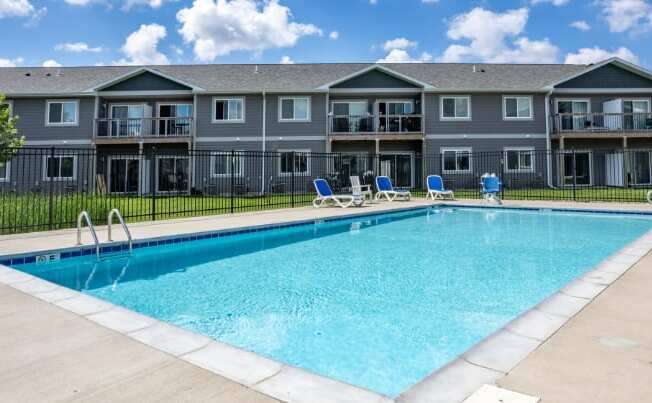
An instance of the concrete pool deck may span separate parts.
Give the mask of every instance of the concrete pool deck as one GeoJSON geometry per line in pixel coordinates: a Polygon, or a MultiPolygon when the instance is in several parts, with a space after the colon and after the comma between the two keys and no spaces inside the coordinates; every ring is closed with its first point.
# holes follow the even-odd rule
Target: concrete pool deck
{"type": "MultiPolygon", "coordinates": [[[[148,346],[75,314],[6,286],[0,284],[0,353],[4,359],[0,361],[0,400],[14,401],[71,400],[133,400],[149,395],[162,400],[274,401],[242,385],[248,382],[233,382],[148,346]]],[[[568,322],[514,368],[487,381],[525,394],[543,397],[543,402],[594,402],[645,401],[652,392],[646,382],[652,378],[652,309],[649,302],[652,296],[652,256],[647,255],[568,322]]],[[[413,202],[380,204],[362,209],[306,209],[283,210],[129,225],[136,239],[301,220],[307,220],[428,205],[433,203],[418,200],[413,202]]],[[[0,255],[74,247],[74,229],[51,233],[29,234],[0,237],[0,255]]],[[[652,211],[649,205],[620,205],[591,203],[505,202],[505,206],[520,206],[550,208],[574,208],[652,211]]],[[[427,401],[422,393],[419,399],[402,398],[401,401],[427,401]]],[[[292,396],[277,394],[282,400],[297,401],[292,396]]],[[[464,202],[470,205],[486,204],[475,201],[464,202]]],[[[111,322],[110,316],[95,322],[111,322]]],[[[442,396],[432,396],[432,401],[440,401],[442,396]]],[[[450,384],[460,383],[460,379],[451,379],[450,384]]],[[[611,280],[617,279],[620,274],[612,273],[611,280]]],[[[107,239],[102,229],[99,239],[107,239]]],[[[581,294],[587,291],[581,289],[572,291],[581,294]]],[[[196,350],[204,346],[198,340],[196,350]]],[[[285,379],[292,380],[291,371],[285,379]]],[[[312,401],[320,401],[317,394],[312,401]]]]}

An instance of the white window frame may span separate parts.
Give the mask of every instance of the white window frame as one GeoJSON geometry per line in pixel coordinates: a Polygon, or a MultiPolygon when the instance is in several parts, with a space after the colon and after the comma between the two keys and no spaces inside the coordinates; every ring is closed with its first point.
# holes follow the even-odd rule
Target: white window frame
{"type": "Polygon", "coordinates": [[[12,117],[13,117],[13,100],[5,99],[2,103],[3,105],[7,105],[9,110],[9,116],[12,117]]]}
{"type": "Polygon", "coordinates": [[[245,123],[246,119],[246,97],[213,97],[211,105],[212,109],[211,115],[213,124],[234,124],[245,123]],[[228,103],[230,101],[240,101],[242,105],[242,115],[241,119],[229,119],[227,115],[227,119],[217,119],[215,105],[217,101],[224,101],[228,103]]]}
{"type": "MultiPolygon", "coordinates": [[[[45,125],[50,127],[54,127],[79,126],[79,111],[80,103],[78,99],[50,99],[46,100],[45,117],[45,125]],[[50,122],[50,104],[60,103],[62,104],[67,103],[75,103],[75,122],[50,122]]],[[[62,120],[63,118],[63,104],[62,106],[62,120]]]]}
{"type": "Polygon", "coordinates": [[[3,164],[5,164],[5,173],[4,177],[0,177],[0,183],[7,182],[9,182],[11,178],[11,161],[7,161],[3,164]]]}
{"type": "Polygon", "coordinates": [[[589,114],[592,113],[592,109],[591,100],[590,98],[556,98],[555,101],[555,113],[559,115],[559,102],[583,102],[587,103],[587,112],[585,113],[589,114]]]}
{"type": "Polygon", "coordinates": [[[650,113],[651,111],[651,106],[652,104],[650,98],[624,98],[622,99],[623,103],[628,101],[631,102],[646,102],[647,106],[647,113],[650,113]]]}
{"type": "Polygon", "coordinates": [[[194,107],[193,102],[163,102],[161,103],[156,103],[157,107],[157,117],[159,118],[163,118],[172,119],[179,118],[184,119],[184,117],[161,117],[160,112],[162,106],[190,106],[191,108],[191,115],[187,118],[192,118],[194,113],[194,107]]]}
{"type": "MultiPolygon", "coordinates": [[[[439,98],[440,120],[447,121],[468,121],[472,120],[472,97],[469,95],[441,95],[439,98]],[[468,117],[444,117],[444,110],[443,105],[445,99],[466,99],[468,106],[468,117]]],[[[455,107],[455,114],[457,114],[457,110],[455,107]]]]}
{"type": "Polygon", "coordinates": [[[505,172],[512,173],[530,173],[535,171],[535,148],[530,146],[524,146],[520,147],[508,146],[503,149],[505,165],[505,172]],[[513,151],[517,152],[526,151],[530,152],[531,156],[531,168],[520,168],[520,156],[519,154],[518,163],[519,167],[515,169],[510,169],[508,161],[508,152],[513,152],[513,151]]]}
{"type": "MultiPolygon", "coordinates": [[[[215,161],[218,156],[225,156],[229,161],[231,156],[231,151],[218,152],[220,151],[216,151],[211,153],[210,162],[210,176],[213,178],[231,177],[231,172],[223,173],[215,173],[215,161]]],[[[244,176],[244,166],[243,162],[245,157],[243,150],[235,150],[235,156],[240,158],[240,162],[238,168],[238,172],[235,172],[233,176],[236,177],[240,177],[244,176]]],[[[230,171],[230,163],[226,171],[230,171]]]]}
{"type": "MultiPolygon", "coordinates": [[[[368,111],[369,109],[369,104],[368,100],[341,100],[337,99],[339,100],[332,100],[331,103],[330,115],[333,116],[345,116],[343,115],[336,115],[334,111],[334,105],[337,104],[363,104],[365,107],[366,112],[365,112],[364,116],[368,116],[370,115],[368,111]]],[[[350,116],[358,116],[356,115],[347,115],[350,116]]]]}
{"type": "MultiPolygon", "coordinates": [[[[278,122],[311,122],[311,103],[312,96],[282,96],[278,98],[278,122]],[[292,100],[296,102],[296,100],[307,100],[307,117],[304,119],[298,119],[294,118],[290,119],[284,119],[282,116],[282,104],[284,100],[292,100]]],[[[293,106],[293,115],[296,116],[296,103],[293,106]]]]}
{"type": "Polygon", "coordinates": [[[447,174],[468,174],[473,172],[473,158],[472,147],[443,147],[440,149],[441,161],[441,169],[442,173],[447,174]],[[461,170],[457,169],[457,158],[456,161],[456,170],[445,170],[445,152],[455,152],[456,159],[458,153],[465,153],[469,154],[469,170],[461,170]]]}
{"type": "Polygon", "coordinates": [[[512,120],[522,121],[523,120],[534,120],[533,100],[533,96],[529,95],[503,95],[503,120],[509,121],[512,120]],[[517,105],[517,114],[518,116],[518,99],[527,99],[529,103],[529,107],[530,115],[526,117],[522,117],[516,116],[517,117],[511,117],[507,116],[507,108],[506,103],[507,99],[516,99],[517,105]]]}
{"type": "Polygon", "coordinates": [[[293,170],[295,176],[310,176],[311,168],[311,149],[277,149],[278,157],[278,176],[291,176],[292,172],[281,172],[282,165],[281,167],[282,155],[284,153],[289,153],[293,152],[295,153],[306,154],[306,172],[298,172],[294,171],[294,160],[293,163],[293,170]]]}
{"type": "Polygon", "coordinates": [[[573,187],[573,183],[567,184],[565,182],[565,167],[563,164],[565,164],[565,154],[589,154],[589,184],[577,184],[576,187],[589,187],[593,186],[594,181],[593,160],[593,151],[586,149],[577,149],[575,150],[572,149],[568,150],[563,150],[561,154],[562,154],[562,166],[563,169],[561,173],[562,187],[573,187]]]}
{"type": "MultiPolygon", "coordinates": [[[[77,179],[77,155],[71,154],[57,154],[53,155],[43,155],[43,173],[42,177],[44,182],[57,181],[73,181],[77,179]],[[59,158],[59,159],[73,157],[73,173],[72,177],[65,177],[57,176],[52,178],[48,177],[47,162],[50,157],[59,158]]],[[[61,162],[59,165],[59,174],[61,171],[61,162]]]]}

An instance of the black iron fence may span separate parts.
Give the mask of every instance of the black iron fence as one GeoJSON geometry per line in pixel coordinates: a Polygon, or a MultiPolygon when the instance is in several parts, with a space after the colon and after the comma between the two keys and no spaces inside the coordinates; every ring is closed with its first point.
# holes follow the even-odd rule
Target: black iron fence
{"type": "Polygon", "coordinates": [[[327,153],[225,151],[215,150],[166,151],[153,148],[138,152],[127,152],[64,148],[24,148],[14,151],[11,160],[0,164],[0,233],[4,234],[74,227],[79,211],[88,210],[96,224],[106,224],[107,212],[118,207],[127,221],[155,220],[310,205],[315,196],[312,181],[316,178],[326,178],[336,193],[350,192],[350,176],[358,176],[363,184],[373,185],[377,175],[388,175],[396,187],[410,188],[415,197],[425,196],[427,175],[441,175],[446,188],[454,191],[457,198],[479,198],[479,178],[485,173],[496,173],[503,183],[502,197],[507,200],[552,200],[626,202],[645,202],[647,189],[652,188],[652,150],[578,150],[549,152],[518,148],[497,152],[471,152],[463,148],[425,155],[407,152],[373,154],[363,153],[327,153]]]}

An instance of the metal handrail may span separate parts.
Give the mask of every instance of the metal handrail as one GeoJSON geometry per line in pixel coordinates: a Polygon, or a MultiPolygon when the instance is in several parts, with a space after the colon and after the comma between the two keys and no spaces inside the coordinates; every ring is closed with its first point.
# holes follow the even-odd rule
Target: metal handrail
{"type": "Polygon", "coordinates": [[[89,214],[87,211],[81,211],[78,217],[77,222],[77,244],[82,246],[81,237],[82,220],[85,220],[92,236],[95,245],[96,251],[96,256],[99,261],[100,255],[100,246],[97,235],[96,233],[89,214]]]}
{"type": "Polygon", "coordinates": [[[108,214],[107,219],[107,223],[108,241],[112,242],[112,226],[114,214],[117,217],[121,225],[127,236],[128,244],[129,248],[129,252],[132,253],[132,237],[130,232],[120,212],[117,208],[113,208],[108,214]]]}
{"type": "Polygon", "coordinates": [[[153,137],[184,137],[191,136],[194,130],[194,117],[142,117],[140,118],[98,118],[94,119],[95,138],[153,137]],[[163,122],[163,125],[158,124],[163,122]]]}

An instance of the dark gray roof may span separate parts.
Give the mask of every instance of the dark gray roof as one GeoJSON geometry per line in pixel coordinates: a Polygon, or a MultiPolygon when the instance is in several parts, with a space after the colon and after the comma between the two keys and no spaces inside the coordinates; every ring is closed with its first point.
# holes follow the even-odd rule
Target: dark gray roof
{"type": "MultiPolygon", "coordinates": [[[[265,90],[272,92],[289,92],[312,91],[374,65],[373,63],[295,64],[290,65],[274,64],[239,64],[145,66],[150,69],[210,92],[252,92],[265,90]]],[[[522,64],[461,64],[417,63],[411,64],[381,64],[386,68],[438,89],[465,91],[504,90],[537,91],[548,85],[572,76],[588,68],[584,65],[522,64]],[[475,65],[476,73],[472,72],[475,65]]],[[[97,67],[73,67],[53,68],[31,67],[0,68],[0,92],[12,95],[29,94],[76,94],[86,92],[90,89],[138,70],[144,66],[95,66],[97,67]]]]}

